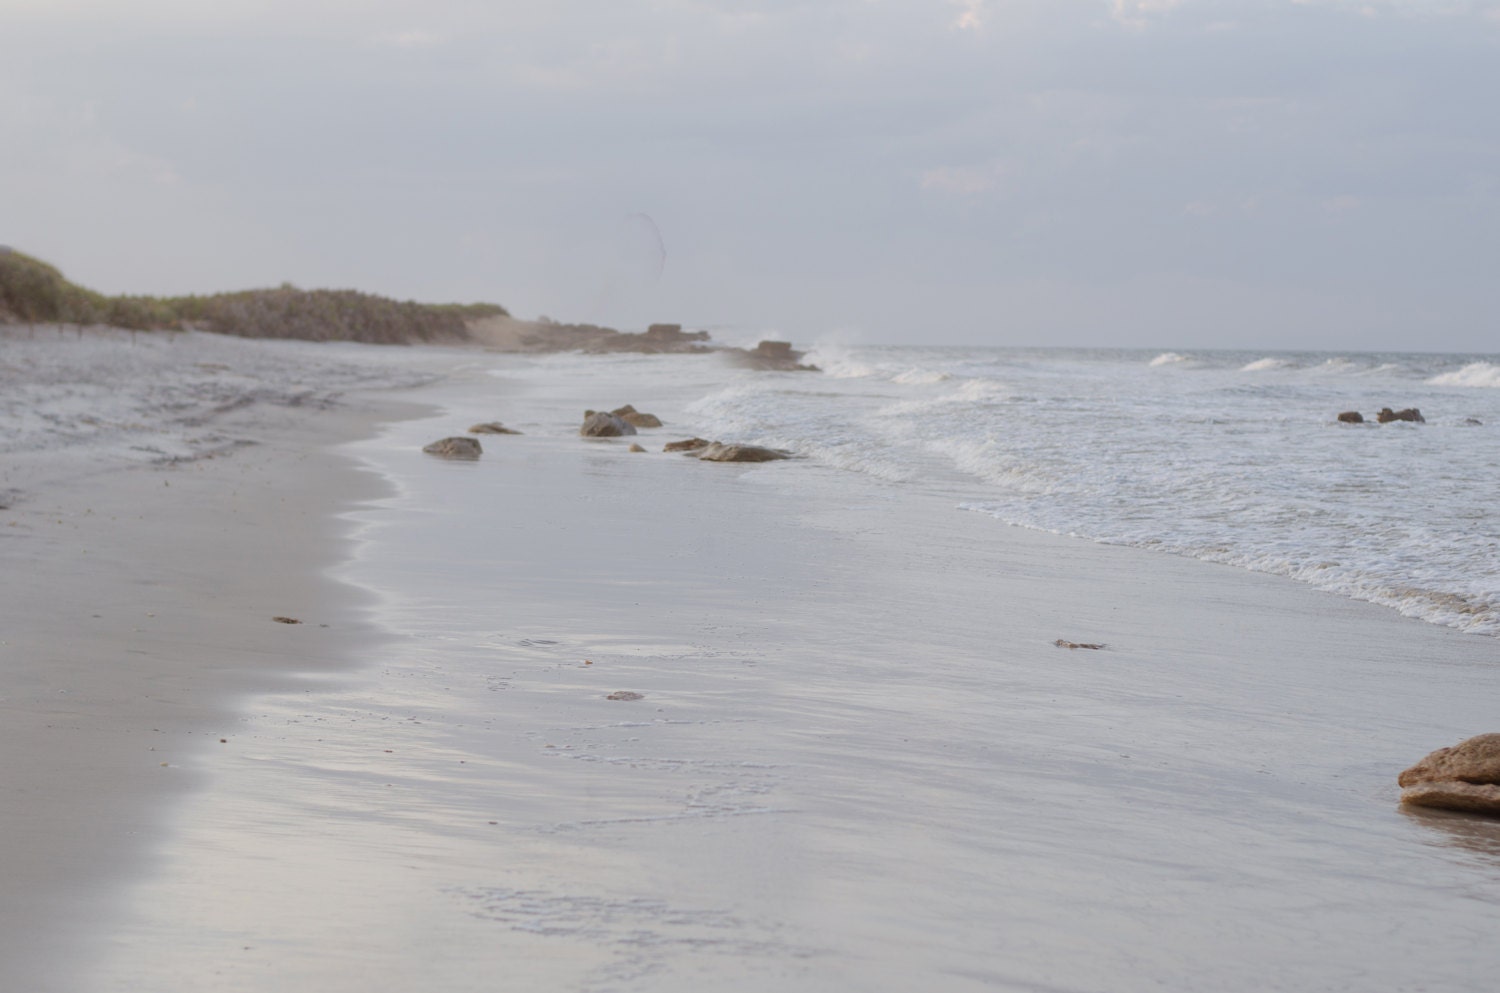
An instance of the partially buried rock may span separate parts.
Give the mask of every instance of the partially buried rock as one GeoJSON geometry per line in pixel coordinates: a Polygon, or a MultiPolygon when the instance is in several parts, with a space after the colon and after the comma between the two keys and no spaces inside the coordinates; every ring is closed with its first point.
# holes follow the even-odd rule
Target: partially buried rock
{"type": "Polygon", "coordinates": [[[1397,411],[1387,407],[1381,409],[1377,415],[1377,422],[1383,424],[1395,421],[1403,421],[1421,423],[1425,423],[1425,419],[1417,408],[1408,408],[1397,411]]]}
{"type": "Polygon", "coordinates": [[[477,440],[465,437],[449,437],[434,442],[424,446],[423,451],[429,454],[452,459],[474,460],[479,458],[482,453],[482,448],[477,440]]]}
{"type": "Polygon", "coordinates": [[[607,695],[606,699],[616,701],[631,701],[643,699],[643,694],[632,691],[616,691],[607,695]]]}
{"type": "Polygon", "coordinates": [[[474,425],[468,429],[469,433],[476,434],[490,434],[519,435],[521,432],[505,427],[501,422],[488,422],[474,425]]]}
{"type": "Polygon", "coordinates": [[[774,449],[756,446],[728,444],[715,442],[695,453],[700,460],[720,462],[764,462],[791,458],[790,453],[774,449]]]}
{"type": "Polygon", "coordinates": [[[586,437],[616,437],[637,434],[636,428],[616,414],[609,412],[585,411],[585,420],[579,431],[580,435],[586,437]]]}
{"type": "Polygon", "coordinates": [[[1357,411],[1346,411],[1337,414],[1337,421],[1345,423],[1364,423],[1364,419],[1361,413],[1357,411]]]}
{"type": "Polygon", "coordinates": [[[712,443],[706,439],[695,438],[667,443],[663,448],[663,452],[693,452],[707,447],[712,443]]]}
{"type": "Polygon", "coordinates": [[[1476,736],[1450,747],[1437,750],[1399,775],[1398,782],[1403,788],[1401,801],[1408,804],[1481,813],[1500,816],[1500,732],[1476,736]]]}
{"type": "Polygon", "coordinates": [[[646,449],[637,443],[633,443],[628,447],[628,452],[633,453],[645,453],[646,449]]]}

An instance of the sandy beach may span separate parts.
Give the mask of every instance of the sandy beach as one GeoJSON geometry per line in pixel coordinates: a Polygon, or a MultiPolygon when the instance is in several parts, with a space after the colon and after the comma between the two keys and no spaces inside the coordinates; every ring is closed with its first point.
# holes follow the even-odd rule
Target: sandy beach
{"type": "MultiPolygon", "coordinates": [[[[1432,749],[1494,728],[1495,642],[1243,570],[1012,528],[955,509],[955,494],[916,494],[802,460],[745,469],[660,454],[660,442],[691,432],[695,374],[681,356],[591,368],[552,359],[393,349],[369,362],[428,370],[426,384],[350,375],[327,403],[250,402],[212,415],[214,458],[185,444],[176,461],[115,455],[98,463],[22,453],[7,464],[3,717],[5,878],[0,986],[40,991],[275,990],[1483,990],[1497,963],[1489,926],[1500,898],[1500,824],[1398,808],[1395,773],[1432,749]],[[630,401],[668,421],[643,454],[575,436],[581,410],[630,401]],[[424,457],[421,444],[496,416],[525,434],[488,440],[478,463],[424,457]],[[1059,648],[1057,639],[1106,645],[1099,651],[1059,648]],[[643,398],[640,382],[681,384],[643,398]]],[[[198,339],[220,365],[267,354],[267,343],[198,339]]]]}

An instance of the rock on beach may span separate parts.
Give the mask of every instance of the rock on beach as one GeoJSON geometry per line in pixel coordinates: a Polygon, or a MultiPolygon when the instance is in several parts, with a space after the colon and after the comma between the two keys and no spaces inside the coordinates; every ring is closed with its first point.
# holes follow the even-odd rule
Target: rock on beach
{"type": "Polygon", "coordinates": [[[1400,799],[1407,804],[1489,814],[1500,816],[1500,733],[1489,733],[1470,738],[1457,745],[1436,750],[1399,775],[1397,783],[1404,788],[1400,799]]]}
{"type": "Polygon", "coordinates": [[[584,422],[579,431],[580,435],[586,437],[617,437],[637,434],[636,428],[618,415],[611,412],[586,411],[584,422]]]}
{"type": "Polygon", "coordinates": [[[478,459],[482,453],[482,449],[478,441],[472,438],[464,437],[449,437],[431,443],[423,447],[424,452],[446,458],[472,460],[478,459]]]}
{"type": "Polygon", "coordinates": [[[715,442],[693,453],[699,460],[721,462],[762,462],[787,459],[791,457],[789,453],[780,450],[748,445],[726,444],[715,442]]]}

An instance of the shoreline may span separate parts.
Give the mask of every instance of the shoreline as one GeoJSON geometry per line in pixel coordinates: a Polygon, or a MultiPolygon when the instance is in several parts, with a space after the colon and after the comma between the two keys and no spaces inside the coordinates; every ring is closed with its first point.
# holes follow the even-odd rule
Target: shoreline
{"type": "MultiPolygon", "coordinates": [[[[336,673],[381,638],[359,591],[329,576],[329,568],[349,555],[350,528],[338,518],[350,506],[382,494],[384,484],[335,447],[372,433],[385,421],[421,415],[423,408],[393,396],[366,392],[300,409],[249,404],[216,414],[194,430],[232,435],[235,442],[175,461],[133,462],[68,448],[12,456],[4,481],[13,495],[0,515],[0,593],[10,617],[0,641],[0,744],[11,758],[0,772],[0,873],[8,882],[0,902],[0,987],[67,993],[103,953],[129,883],[152,872],[158,843],[184,802],[200,788],[219,751],[234,748],[238,715],[253,695],[287,687],[305,673],[336,673]],[[276,615],[297,617],[300,625],[274,623],[276,615]]],[[[85,346],[98,332],[86,332],[75,339],[85,346]]]]}

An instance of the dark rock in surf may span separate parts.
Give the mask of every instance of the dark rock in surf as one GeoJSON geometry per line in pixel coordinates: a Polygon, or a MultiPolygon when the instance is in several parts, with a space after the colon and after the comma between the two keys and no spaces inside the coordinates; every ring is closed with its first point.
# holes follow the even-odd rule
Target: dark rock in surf
{"type": "Polygon", "coordinates": [[[580,435],[586,437],[617,437],[637,434],[636,428],[618,415],[608,412],[585,411],[585,420],[579,431],[580,435]]]}
{"type": "Polygon", "coordinates": [[[1408,408],[1397,411],[1387,407],[1381,409],[1377,416],[1377,421],[1382,424],[1394,421],[1403,421],[1421,423],[1426,423],[1418,408],[1408,408]]]}
{"type": "Polygon", "coordinates": [[[726,349],[725,353],[738,365],[749,368],[773,371],[820,371],[816,366],[799,363],[805,353],[792,348],[789,342],[763,340],[753,349],[726,349]]]}
{"type": "Polygon", "coordinates": [[[694,453],[700,460],[720,462],[761,462],[790,459],[790,453],[779,450],[757,446],[726,444],[715,442],[694,453]]]}
{"type": "Polygon", "coordinates": [[[708,447],[712,443],[706,439],[695,438],[667,443],[663,448],[663,452],[694,452],[708,447]]]}
{"type": "Polygon", "coordinates": [[[1337,414],[1337,421],[1345,423],[1364,423],[1364,419],[1361,413],[1357,411],[1346,411],[1337,414]]]}
{"type": "Polygon", "coordinates": [[[475,424],[468,429],[469,433],[476,434],[492,434],[519,435],[521,432],[505,427],[501,422],[487,422],[485,423],[475,424]]]}
{"type": "Polygon", "coordinates": [[[477,440],[465,437],[449,437],[434,442],[424,446],[423,451],[429,454],[451,459],[474,460],[478,459],[483,451],[477,440]]]}

